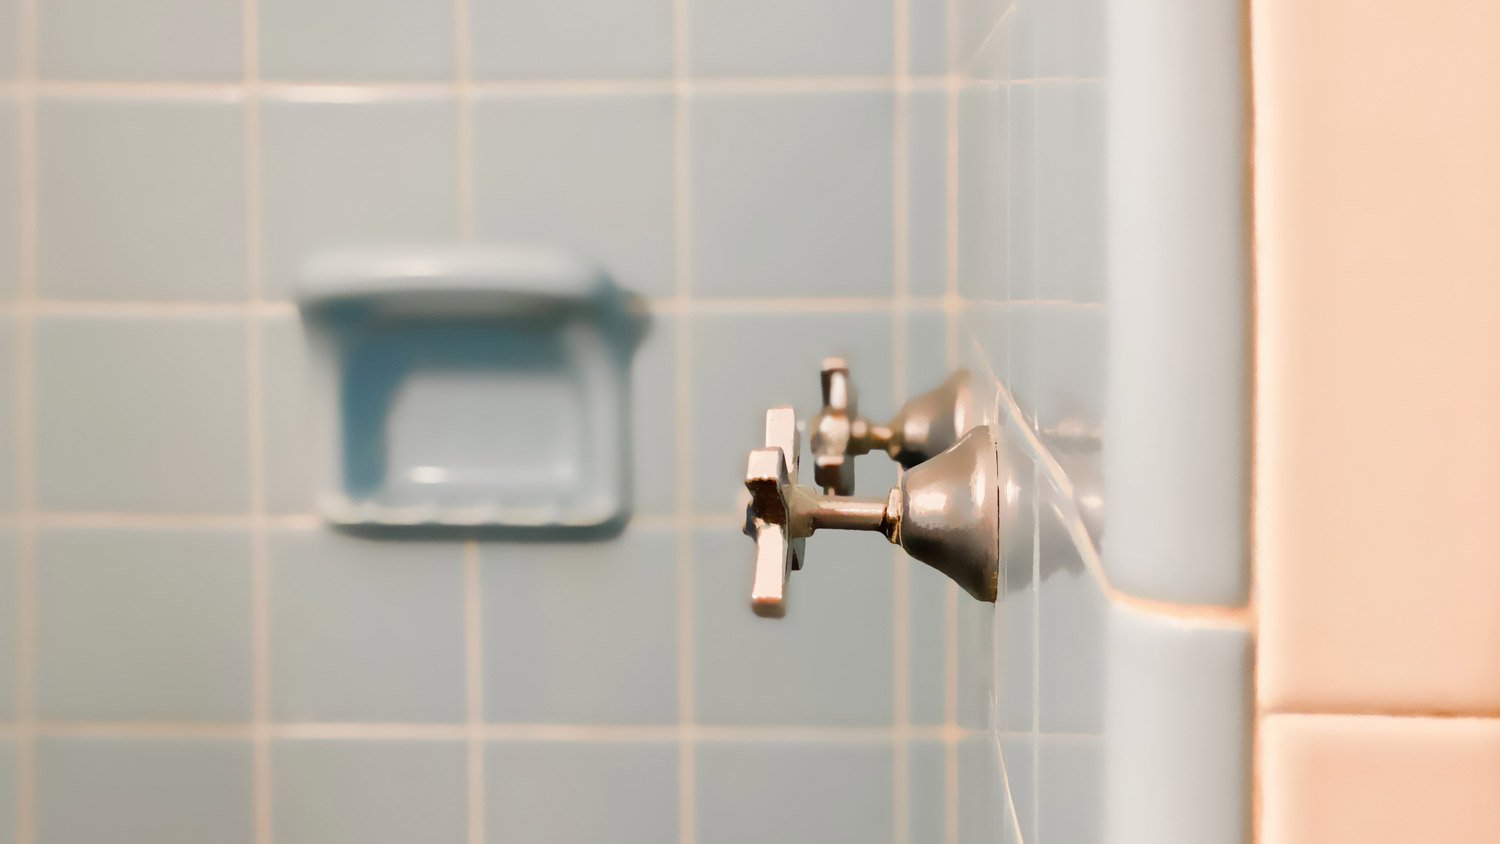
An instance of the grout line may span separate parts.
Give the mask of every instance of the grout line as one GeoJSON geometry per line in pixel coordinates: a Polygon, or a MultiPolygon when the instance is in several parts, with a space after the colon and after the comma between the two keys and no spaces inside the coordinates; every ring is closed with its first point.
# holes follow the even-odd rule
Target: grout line
{"type": "MultiPolygon", "coordinates": [[[[36,455],[36,375],[38,352],[35,316],[23,311],[18,322],[17,420],[19,501],[17,630],[18,634],[17,731],[18,769],[15,828],[17,844],[36,844],[37,834],[36,700],[37,696],[38,552],[34,519],[38,495],[36,455]]],[[[38,157],[40,144],[36,96],[38,5],[40,0],[21,0],[19,11],[20,36],[19,125],[20,210],[20,300],[23,306],[37,300],[39,281],[38,157]]]]}
{"type": "Polygon", "coordinates": [[[483,623],[479,541],[469,538],[463,546],[466,721],[464,727],[467,755],[468,844],[481,844],[485,840],[486,812],[485,796],[486,790],[484,756],[483,677],[483,623]]]}
{"type": "Polygon", "coordinates": [[[256,844],[272,844],[274,811],[270,735],[271,691],[270,581],[266,516],[265,445],[264,411],[265,397],[262,355],[264,337],[260,317],[265,288],[262,255],[263,239],[262,142],[259,78],[259,0],[244,0],[242,7],[244,37],[243,48],[244,153],[247,315],[246,335],[247,421],[247,452],[250,501],[248,520],[251,531],[252,620],[253,770],[254,831],[256,844]]]}
{"type": "Polygon", "coordinates": [[[671,309],[676,313],[674,354],[676,447],[675,451],[676,517],[677,698],[679,741],[677,749],[678,844],[693,844],[696,840],[696,748],[694,604],[693,542],[694,510],[691,469],[693,462],[691,375],[692,305],[691,133],[690,114],[693,87],[690,80],[689,0],[672,0],[673,108],[673,135],[674,295],[671,309]]]}

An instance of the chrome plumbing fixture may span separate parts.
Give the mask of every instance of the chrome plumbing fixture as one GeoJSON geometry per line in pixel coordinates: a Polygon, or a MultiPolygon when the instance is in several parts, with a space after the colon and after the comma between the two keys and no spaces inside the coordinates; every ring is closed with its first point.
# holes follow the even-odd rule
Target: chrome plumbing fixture
{"type": "Polygon", "coordinates": [[[793,407],[776,407],[766,412],[765,446],[750,451],[745,481],[750,494],[744,532],[756,541],[756,554],[750,606],[757,615],[779,618],[785,614],[787,581],[791,572],[803,568],[806,539],[819,529],[877,531],[912,556],[940,571],[981,601],[996,601],[1001,539],[1010,536],[1030,542],[1030,463],[1008,443],[999,443],[990,426],[970,428],[944,451],[909,469],[885,498],[861,498],[825,494],[798,482],[799,435],[793,407]]]}
{"type": "Polygon", "coordinates": [[[968,372],[962,369],[949,376],[941,385],[908,401],[888,425],[879,425],[858,414],[857,392],[850,378],[849,367],[843,358],[829,357],[822,362],[822,409],[813,417],[810,427],[815,482],[827,493],[852,496],[854,489],[854,457],[876,450],[884,451],[904,467],[911,468],[947,450],[977,421],[968,372]]]}

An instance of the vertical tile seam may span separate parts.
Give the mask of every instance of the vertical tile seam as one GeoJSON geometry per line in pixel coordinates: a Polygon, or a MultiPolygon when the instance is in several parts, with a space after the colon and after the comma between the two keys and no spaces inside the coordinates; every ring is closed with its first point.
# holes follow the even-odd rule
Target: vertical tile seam
{"type": "Polygon", "coordinates": [[[259,68],[259,0],[242,0],[243,165],[245,224],[246,296],[250,309],[245,318],[247,446],[252,593],[252,776],[253,835],[256,844],[272,844],[273,834],[272,764],[270,742],[270,665],[271,661],[270,598],[265,472],[264,375],[261,359],[263,344],[264,316],[258,312],[264,289],[262,250],[263,242],[259,68]]]}
{"type": "Polygon", "coordinates": [[[693,320],[691,305],[691,138],[689,116],[691,96],[689,38],[689,0],[672,0],[673,198],[675,339],[674,358],[674,397],[676,508],[676,596],[678,745],[677,750],[677,819],[679,844],[694,844],[696,837],[696,748],[694,607],[692,462],[693,458],[691,375],[693,320]]]}
{"type": "Polygon", "coordinates": [[[19,138],[20,156],[20,307],[18,331],[18,466],[20,481],[18,604],[19,667],[17,713],[18,770],[16,833],[18,844],[35,844],[37,833],[37,754],[35,730],[37,687],[37,540],[35,522],[37,497],[36,436],[36,373],[37,349],[35,303],[38,293],[38,126],[36,92],[38,57],[38,0],[20,0],[20,28],[19,138]]]}

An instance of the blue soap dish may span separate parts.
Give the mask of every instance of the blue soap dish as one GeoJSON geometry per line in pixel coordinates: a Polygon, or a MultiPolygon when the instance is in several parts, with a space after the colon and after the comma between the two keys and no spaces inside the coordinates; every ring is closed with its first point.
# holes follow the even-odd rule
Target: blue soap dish
{"type": "Polygon", "coordinates": [[[602,269],[563,251],[516,245],[347,248],[317,254],[305,264],[297,296],[312,354],[315,419],[327,458],[318,508],[329,522],[346,526],[448,526],[511,528],[595,528],[623,522],[629,512],[629,363],[647,323],[638,299],[618,289],[602,269]]]}

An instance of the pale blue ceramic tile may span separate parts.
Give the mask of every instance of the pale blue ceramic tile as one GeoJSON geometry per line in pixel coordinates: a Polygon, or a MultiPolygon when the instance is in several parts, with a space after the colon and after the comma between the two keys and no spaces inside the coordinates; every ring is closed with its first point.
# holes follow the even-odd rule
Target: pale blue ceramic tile
{"type": "Polygon", "coordinates": [[[911,0],[908,5],[909,59],[909,70],[914,75],[923,76],[945,74],[949,64],[948,41],[948,0],[911,0]]]}
{"type": "Polygon", "coordinates": [[[634,445],[630,456],[634,490],[633,505],[636,514],[662,514],[676,511],[678,490],[677,453],[680,421],[676,413],[677,372],[676,361],[681,323],[678,318],[658,314],[652,316],[649,332],[636,351],[631,375],[630,394],[634,445]]]}
{"type": "Polygon", "coordinates": [[[664,77],[672,74],[673,13],[671,0],[472,0],[470,12],[474,74],[490,78],[587,78],[664,77]]]}
{"type": "MultiPolygon", "coordinates": [[[[1011,835],[1016,823],[1008,813],[1013,804],[1023,833],[1028,829],[1030,806],[1030,760],[1031,748],[1029,744],[1007,742],[1004,748],[1006,769],[1009,774],[1010,798],[1006,794],[1007,780],[1001,776],[1000,761],[993,737],[983,734],[961,740],[958,745],[958,844],[991,844],[1014,841],[1011,835]]],[[[1015,843],[1030,842],[1032,837],[1027,835],[1015,843]]]]}
{"type": "Polygon", "coordinates": [[[670,94],[549,97],[502,97],[481,99],[474,109],[476,226],[483,237],[499,241],[539,241],[579,251],[598,261],[621,285],[644,295],[667,296],[674,290],[673,229],[673,104],[670,94]]]}
{"type": "Polygon", "coordinates": [[[995,672],[997,610],[995,605],[974,600],[966,594],[960,594],[957,607],[957,694],[957,717],[959,725],[975,729],[984,729],[993,723],[997,677],[995,672]]]}
{"type": "Polygon", "coordinates": [[[15,533],[9,529],[0,530],[0,722],[8,722],[16,717],[18,698],[18,681],[17,672],[20,660],[21,629],[18,611],[19,605],[19,550],[15,533]]]}
{"type": "Polygon", "coordinates": [[[668,530],[633,530],[610,542],[529,544],[491,542],[482,546],[481,557],[485,716],[490,722],[599,723],[676,723],[677,715],[676,535],[668,530]]]}
{"type": "Polygon", "coordinates": [[[262,365],[262,425],[265,439],[264,460],[265,508],[272,513],[309,513],[314,509],[319,467],[325,458],[315,450],[323,447],[313,435],[315,403],[309,400],[311,391],[309,350],[300,319],[290,315],[264,318],[260,324],[262,365]]]}
{"type": "Polygon", "coordinates": [[[948,234],[948,158],[947,95],[940,91],[915,91],[910,94],[908,168],[909,292],[915,296],[940,296],[947,292],[948,234]]]}
{"type": "Polygon", "coordinates": [[[1098,431],[1104,417],[1107,317],[1105,309],[1095,306],[1054,305],[1022,305],[1013,309],[1012,330],[1018,342],[1011,353],[1017,358],[1028,353],[1033,356],[1030,384],[1025,376],[1016,378],[1017,399],[1037,427],[1044,432],[1077,425],[1085,430],[1098,431]]]}
{"type": "Polygon", "coordinates": [[[38,69],[42,78],[88,80],[238,80],[242,75],[244,10],[239,0],[138,0],[126,4],[108,0],[49,0],[38,4],[38,69]]]}
{"type": "Polygon", "coordinates": [[[905,840],[912,842],[940,842],[945,840],[947,825],[947,748],[943,742],[926,740],[914,740],[909,743],[907,753],[909,793],[908,816],[908,833],[905,840]]]}
{"type": "Polygon", "coordinates": [[[18,442],[17,432],[20,419],[20,339],[16,321],[9,317],[0,317],[0,512],[14,511],[19,503],[20,484],[18,466],[18,442]]]}
{"type": "Polygon", "coordinates": [[[245,325],[239,318],[141,318],[44,317],[38,321],[36,366],[38,499],[46,510],[219,513],[243,511],[248,503],[246,350],[245,325]]]}
{"type": "MultiPolygon", "coordinates": [[[[21,168],[19,126],[17,107],[13,100],[0,98],[0,299],[9,299],[17,294],[19,287],[20,263],[20,216],[21,208],[20,175],[21,168]]],[[[8,31],[0,19],[0,32],[8,31]]]]}
{"type": "Polygon", "coordinates": [[[361,103],[273,102],[262,106],[264,203],[265,293],[270,298],[286,298],[302,262],[316,250],[348,243],[449,241],[457,236],[456,119],[453,102],[443,98],[361,103]]]}
{"type": "Polygon", "coordinates": [[[264,78],[300,80],[421,80],[448,79],[454,74],[453,3],[426,0],[258,0],[260,69],[264,78]]]}
{"type": "Polygon", "coordinates": [[[225,844],[248,844],[254,840],[252,750],[248,740],[44,738],[37,745],[37,841],[41,844],[160,844],[164,842],[213,842],[225,844]]]}
{"type": "MultiPolygon", "coordinates": [[[[743,490],[745,466],[749,451],[764,444],[764,413],[777,405],[794,404],[800,420],[810,419],[820,406],[820,363],[826,355],[843,355],[848,359],[859,394],[860,410],[870,416],[890,418],[897,409],[891,393],[892,317],[882,313],[792,313],[701,314],[692,320],[692,372],[693,496],[698,512],[724,513],[737,511],[743,490]]],[[[857,478],[861,489],[886,490],[895,480],[894,462],[877,455],[858,458],[857,478]]],[[[807,463],[805,483],[811,483],[811,463],[807,463]]]]}
{"type": "Polygon", "coordinates": [[[618,842],[670,842],[678,839],[678,747],[672,742],[517,742],[491,742],[485,753],[486,804],[486,840],[492,844],[519,842],[547,842],[551,844],[614,844],[618,842]]]}
{"type": "Polygon", "coordinates": [[[760,742],[704,742],[697,745],[695,770],[697,840],[717,844],[762,844],[770,837],[781,844],[824,844],[828,842],[879,842],[893,839],[893,814],[888,808],[893,787],[893,752],[889,743],[760,742]]]}
{"type": "Polygon", "coordinates": [[[1035,85],[1017,85],[1008,88],[1007,155],[1008,163],[1005,170],[1005,265],[1007,299],[1013,301],[1031,300],[1037,297],[1037,205],[1041,188],[1037,182],[1037,110],[1035,85]]]}
{"type": "Polygon", "coordinates": [[[1012,250],[1008,198],[1011,175],[1007,171],[1008,144],[1007,129],[1009,91],[991,87],[967,87],[958,93],[958,166],[961,177],[958,182],[958,291],[970,299],[986,301],[1005,300],[1009,290],[1007,266],[1012,250]]]}
{"type": "Polygon", "coordinates": [[[1105,242],[1104,95],[1102,83],[1048,82],[1036,85],[1037,110],[1035,175],[1036,189],[1036,298],[1052,301],[1103,302],[1105,286],[1105,242]]]}
{"type": "Polygon", "coordinates": [[[1106,828],[1103,803],[1105,784],[1103,772],[1104,752],[1102,740],[1091,738],[1053,737],[1043,735],[1038,744],[1038,778],[1036,843],[1041,844],[1104,844],[1106,828]]]}
{"type": "MultiPolygon", "coordinates": [[[[997,725],[1012,732],[1032,730],[1037,720],[1036,696],[1037,692],[1038,600],[1033,553],[1019,553],[1005,558],[1001,567],[1001,595],[995,609],[995,642],[994,693],[997,725]]],[[[967,693],[972,699],[981,692],[971,685],[967,693]]],[[[1033,515],[1024,529],[1032,530],[1033,515]]]]}
{"type": "Polygon", "coordinates": [[[754,544],[735,528],[698,531],[693,542],[696,714],[698,722],[711,724],[836,725],[885,725],[892,720],[892,562],[895,551],[876,536],[826,531],[808,540],[805,567],[791,576],[787,617],[771,620],[755,616],[748,607],[754,544]]]}
{"type": "Polygon", "coordinates": [[[44,297],[86,299],[242,299],[246,293],[246,245],[243,107],[235,103],[70,99],[41,101],[38,111],[38,289],[44,297]]]}
{"type": "MultiPolygon", "coordinates": [[[[14,740],[8,739],[0,739],[0,818],[8,819],[17,818],[20,773],[19,768],[20,763],[18,749],[14,740]]],[[[18,824],[14,823],[0,823],[0,844],[15,844],[18,824]]]]}
{"type": "Polygon", "coordinates": [[[1108,166],[1109,412],[1105,459],[1110,528],[1105,564],[1113,583],[1123,591],[1151,599],[1196,604],[1242,605],[1248,599],[1247,478],[1249,439],[1249,268],[1244,169],[1246,158],[1243,9],[1237,2],[1151,4],[1112,20],[1109,30],[1108,166]]]}
{"type": "Polygon", "coordinates": [[[323,532],[277,531],[270,537],[272,660],[271,708],[276,719],[298,721],[452,722],[464,720],[463,581],[460,546],[456,543],[375,541],[323,532]]]}
{"type": "Polygon", "coordinates": [[[10,79],[18,75],[21,40],[23,31],[20,25],[20,0],[0,0],[0,33],[5,33],[0,38],[0,78],[10,79]]]}
{"type": "MultiPolygon", "coordinates": [[[[692,282],[698,295],[721,297],[885,296],[892,291],[892,217],[893,99],[881,91],[793,94],[702,94],[691,104],[691,189],[693,237],[692,282]]],[[[734,3],[757,18],[773,17],[763,5],[734,3]]]]}
{"type": "Polygon", "coordinates": [[[1095,78],[1104,75],[1106,59],[1106,0],[1046,0],[1046,2],[1027,4],[1033,10],[1036,74],[1037,78],[1095,78]]]}
{"type": "Polygon", "coordinates": [[[695,76],[762,76],[883,75],[892,72],[893,4],[848,0],[764,0],[755,4],[738,0],[695,0],[689,20],[690,68],[695,76]]]}
{"type": "Polygon", "coordinates": [[[1109,822],[1110,841],[1122,844],[1231,844],[1242,841],[1249,816],[1252,645],[1248,631],[1149,615],[1116,604],[1111,607],[1109,626],[1110,645],[1106,684],[1105,816],[1109,822]]]}
{"type": "Polygon", "coordinates": [[[445,741],[315,740],[279,740],[272,744],[272,803],[274,807],[274,836],[277,844],[403,844],[419,841],[435,844],[461,844],[467,837],[467,753],[464,743],[445,741]]]}
{"type": "Polygon", "coordinates": [[[909,620],[909,717],[913,724],[936,725],[946,721],[947,682],[946,677],[946,610],[949,592],[957,587],[946,576],[913,560],[908,582],[909,620]]]}
{"type": "Polygon", "coordinates": [[[972,57],[986,39],[991,38],[1003,19],[1008,26],[1014,15],[1006,16],[1006,12],[1016,5],[1015,0],[958,0],[954,5],[954,12],[957,16],[957,60],[961,62],[972,57]]]}
{"type": "Polygon", "coordinates": [[[40,717],[61,720],[243,721],[250,717],[252,706],[252,670],[251,547],[248,532],[215,530],[43,530],[37,544],[37,709],[40,717]]]}
{"type": "Polygon", "coordinates": [[[1095,576],[1086,569],[1073,541],[1054,528],[1050,515],[1043,515],[1050,529],[1041,533],[1039,543],[1040,581],[1038,585],[1039,628],[1038,633],[1038,708],[1040,729],[1045,732],[1098,734],[1103,728],[1105,697],[1104,679],[1106,671],[1108,602],[1095,576]]]}

